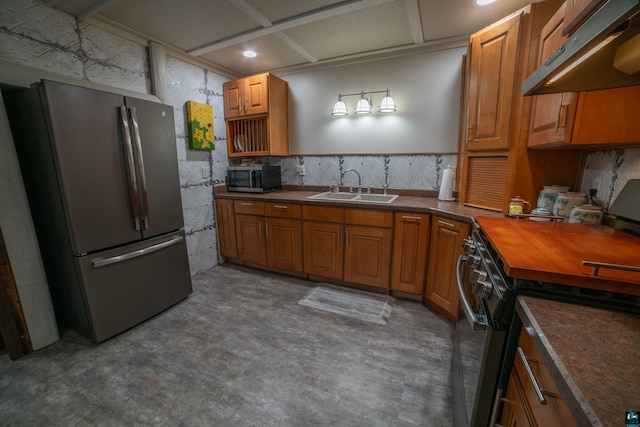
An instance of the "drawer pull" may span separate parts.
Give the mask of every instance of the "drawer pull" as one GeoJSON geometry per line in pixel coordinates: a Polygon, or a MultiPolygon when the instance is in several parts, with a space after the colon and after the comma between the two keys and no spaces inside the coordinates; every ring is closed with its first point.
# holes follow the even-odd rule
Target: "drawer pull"
{"type": "Polygon", "coordinates": [[[253,206],[253,203],[245,202],[241,202],[241,205],[244,206],[253,206]]]}
{"type": "Polygon", "coordinates": [[[276,209],[288,209],[288,206],[282,205],[274,205],[273,208],[276,209]]]}
{"type": "Polygon", "coordinates": [[[557,398],[559,396],[552,392],[547,391],[539,387],[538,383],[529,364],[530,361],[534,363],[538,363],[538,359],[527,357],[521,347],[518,347],[517,351],[520,358],[525,368],[530,381],[532,383],[534,390],[541,405],[545,405],[548,403],[544,397],[546,395],[553,398],[557,398]]]}
{"type": "Polygon", "coordinates": [[[456,226],[456,225],[445,221],[439,220],[438,219],[438,223],[445,226],[455,228],[456,226]]]}
{"type": "Polygon", "coordinates": [[[421,217],[413,216],[402,215],[402,219],[404,220],[408,220],[421,221],[422,218],[421,217]]]}

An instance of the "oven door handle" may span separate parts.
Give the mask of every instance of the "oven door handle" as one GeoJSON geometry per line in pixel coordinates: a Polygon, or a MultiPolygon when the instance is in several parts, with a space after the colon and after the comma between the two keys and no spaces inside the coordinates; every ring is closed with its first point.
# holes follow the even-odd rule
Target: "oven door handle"
{"type": "Polygon", "coordinates": [[[462,281],[463,274],[462,269],[467,257],[462,254],[458,259],[457,264],[456,279],[461,302],[465,316],[469,322],[470,325],[473,330],[482,330],[486,328],[487,325],[486,316],[476,314],[473,309],[467,298],[462,281]]]}

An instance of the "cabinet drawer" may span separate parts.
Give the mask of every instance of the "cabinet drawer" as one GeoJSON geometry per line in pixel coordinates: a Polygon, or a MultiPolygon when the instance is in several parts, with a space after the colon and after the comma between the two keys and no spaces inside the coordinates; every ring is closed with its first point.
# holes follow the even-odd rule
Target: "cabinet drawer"
{"type": "Polygon", "coordinates": [[[560,425],[565,426],[572,426],[576,425],[566,403],[560,394],[557,387],[534,344],[531,338],[523,327],[521,331],[514,363],[514,367],[521,382],[526,402],[532,413],[537,425],[544,426],[560,425]],[[543,392],[542,394],[547,404],[542,404],[535,390],[534,381],[543,392]],[[530,367],[530,373],[526,366],[530,367]]]}
{"type": "Polygon", "coordinates": [[[317,206],[303,205],[302,210],[303,219],[307,220],[311,220],[325,222],[344,223],[344,208],[338,207],[317,206]]]}
{"type": "Polygon", "coordinates": [[[393,228],[393,211],[388,211],[368,209],[361,209],[349,208],[345,210],[345,223],[348,224],[389,228],[393,228]]]}
{"type": "Polygon", "coordinates": [[[265,210],[264,206],[264,202],[260,202],[244,200],[234,200],[234,210],[236,214],[264,215],[265,210]]]}
{"type": "Polygon", "coordinates": [[[298,219],[302,217],[301,210],[301,205],[297,204],[289,203],[280,203],[266,202],[265,205],[265,215],[270,217],[291,218],[298,219]]]}

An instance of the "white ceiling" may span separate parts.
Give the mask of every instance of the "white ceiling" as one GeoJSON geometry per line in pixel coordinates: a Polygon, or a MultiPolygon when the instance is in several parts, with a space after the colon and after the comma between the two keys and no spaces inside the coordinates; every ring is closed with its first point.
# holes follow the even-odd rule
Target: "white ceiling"
{"type": "Polygon", "coordinates": [[[182,51],[230,74],[241,76],[268,71],[275,71],[390,54],[400,51],[466,42],[469,35],[536,0],[497,0],[489,6],[479,7],[469,0],[161,0],[42,0],[48,5],[73,15],[82,20],[131,35],[138,39],[156,41],[170,48],[182,51]],[[242,52],[247,49],[255,50],[259,55],[252,59],[243,58],[242,52]]]}

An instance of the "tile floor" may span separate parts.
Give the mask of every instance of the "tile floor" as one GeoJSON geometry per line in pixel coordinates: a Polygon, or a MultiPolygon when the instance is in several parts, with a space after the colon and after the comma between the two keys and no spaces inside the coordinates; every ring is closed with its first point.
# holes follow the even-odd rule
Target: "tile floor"
{"type": "Polygon", "coordinates": [[[0,426],[168,425],[173,426],[295,426],[318,425],[355,426],[450,426],[452,422],[449,381],[452,326],[416,302],[397,299],[386,327],[300,306],[296,304],[316,283],[224,263],[193,278],[193,295],[162,314],[98,346],[71,332],[66,332],[57,343],[12,363],[5,353],[0,356],[0,426]]]}

